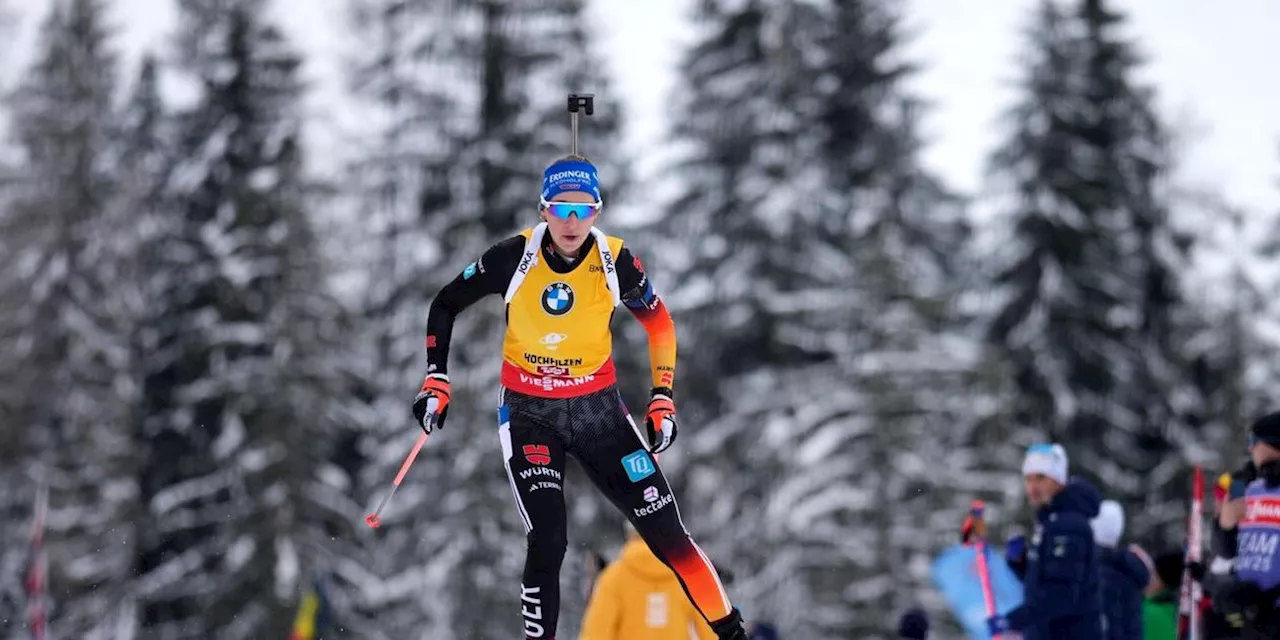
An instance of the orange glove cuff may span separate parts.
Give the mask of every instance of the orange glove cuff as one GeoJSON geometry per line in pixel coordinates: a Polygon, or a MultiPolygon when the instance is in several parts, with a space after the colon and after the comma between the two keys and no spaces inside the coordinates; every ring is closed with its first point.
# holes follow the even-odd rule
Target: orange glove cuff
{"type": "Polygon", "coordinates": [[[451,394],[451,386],[449,380],[428,376],[424,381],[421,390],[422,393],[430,392],[438,399],[438,412],[443,412],[449,403],[451,394]]]}
{"type": "Polygon", "coordinates": [[[675,414],[675,408],[674,403],[670,398],[658,396],[651,399],[648,408],[647,415],[651,418],[657,418],[656,422],[666,415],[675,414]]]}

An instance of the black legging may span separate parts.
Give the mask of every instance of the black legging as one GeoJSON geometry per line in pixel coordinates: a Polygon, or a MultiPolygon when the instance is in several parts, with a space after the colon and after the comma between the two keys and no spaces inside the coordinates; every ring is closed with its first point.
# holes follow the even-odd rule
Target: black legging
{"type": "Polygon", "coordinates": [[[691,539],[682,522],[674,496],[654,457],[647,452],[615,386],[596,393],[569,399],[540,398],[504,390],[499,415],[502,449],[516,502],[527,533],[528,546],[521,588],[522,615],[527,639],[554,639],[559,615],[559,575],[567,544],[563,477],[566,453],[575,457],[593,483],[628,518],[656,556],[674,572],[692,602],[710,623],[730,616],[730,602],[711,563],[691,539]]]}

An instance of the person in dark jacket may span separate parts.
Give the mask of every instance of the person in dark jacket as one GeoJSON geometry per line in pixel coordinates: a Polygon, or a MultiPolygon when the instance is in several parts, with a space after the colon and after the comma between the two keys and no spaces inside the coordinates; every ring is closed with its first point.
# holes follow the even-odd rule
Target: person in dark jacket
{"type": "Polygon", "coordinates": [[[899,620],[898,631],[898,638],[908,640],[928,640],[929,626],[929,619],[925,611],[919,608],[912,608],[902,614],[899,620]]]}
{"type": "Polygon", "coordinates": [[[1103,638],[1098,556],[1090,521],[1099,513],[1100,495],[1096,488],[1082,478],[1068,478],[1068,462],[1065,450],[1059,444],[1037,444],[1029,448],[1022,468],[1026,493],[1029,501],[1036,509],[1036,529],[1028,548],[1023,581],[1025,596],[1024,604],[1006,615],[991,616],[987,621],[992,636],[1018,630],[1025,640],[1096,640],[1103,638]]]}
{"type": "Polygon", "coordinates": [[[1236,527],[1236,556],[1234,566],[1234,579],[1213,592],[1215,607],[1232,627],[1240,631],[1240,637],[1249,640],[1273,640],[1280,637],[1280,411],[1261,417],[1252,424],[1250,434],[1250,454],[1258,476],[1245,490],[1243,514],[1236,527]]]}
{"type": "Polygon", "coordinates": [[[1111,500],[1101,502],[1098,516],[1093,519],[1091,524],[1099,554],[1099,572],[1105,640],[1143,640],[1143,593],[1151,578],[1151,573],[1140,557],[1131,550],[1118,546],[1124,529],[1124,511],[1120,504],[1111,500]]]}
{"type": "Polygon", "coordinates": [[[1204,640],[1238,640],[1241,634],[1213,603],[1214,597],[1234,580],[1234,563],[1237,552],[1237,526],[1245,514],[1245,493],[1247,486],[1257,479],[1257,469],[1251,460],[1234,473],[1223,473],[1214,487],[1214,513],[1210,533],[1210,549],[1207,563],[1193,563],[1190,568],[1192,577],[1201,583],[1205,597],[1202,601],[1204,640]]]}
{"type": "Polygon", "coordinates": [[[748,631],[748,640],[780,640],[780,636],[773,624],[766,622],[755,622],[750,627],[748,631]]]}
{"type": "Polygon", "coordinates": [[[1144,640],[1176,640],[1179,612],[1178,590],[1184,571],[1184,550],[1171,550],[1156,555],[1153,560],[1155,574],[1146,589],[1146,598],[1143,605],[1143,620],[1144,640]]]}

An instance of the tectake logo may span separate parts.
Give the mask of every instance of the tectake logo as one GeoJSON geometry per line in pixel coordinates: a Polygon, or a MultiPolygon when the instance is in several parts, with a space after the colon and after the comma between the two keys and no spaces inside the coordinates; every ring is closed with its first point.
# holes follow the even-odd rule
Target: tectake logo
{"type": "Polygon", "coordinates": [[[667,494],[644,507],[633,509],[633,513],[638,517],[645,517],[656,513],[674,501],[672,494],[667,494]]]}
{"type": "Polygon", "coordinates": [[[548,333],[538,341],[549,350],[556,350],[560,344],[564,342],[569,337],[565,334],[559,333],[548,333]]]}
{"type": "Polygon", "coordinates": [[[643,493],[643,497],[645,501],[651,503],[657,501],[660,495],[658,489],[654,486],[648,486],[643,493]]]}
{"type": "Polygon", "coordinates": [[[462,273],[463,280],[469,279],[475,275],[477,271],[477,263],[473,262],[466,267],[462,273]]]}

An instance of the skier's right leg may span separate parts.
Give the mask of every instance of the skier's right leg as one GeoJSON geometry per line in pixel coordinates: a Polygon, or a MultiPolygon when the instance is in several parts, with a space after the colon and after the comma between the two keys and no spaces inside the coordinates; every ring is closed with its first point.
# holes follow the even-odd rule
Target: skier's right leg
{"type": "Polygon", "coordinates": [[[563,410],[554,405],[565,401],[535,398],[507,393],[499,410],[499,431],[505,464],[514,496],[527,535],[527,552],[521,587],[521,609],[526,640],[554,640],[560,607],[559,576],[567,545],[565,504],[563,492],[563,473],[565,465],[565,447],[550,418],[551,412],[563,410]]]}

